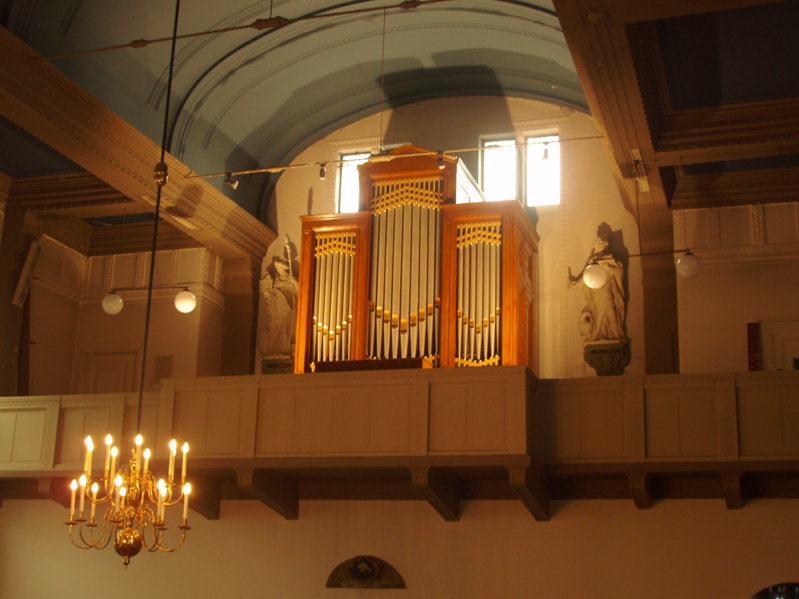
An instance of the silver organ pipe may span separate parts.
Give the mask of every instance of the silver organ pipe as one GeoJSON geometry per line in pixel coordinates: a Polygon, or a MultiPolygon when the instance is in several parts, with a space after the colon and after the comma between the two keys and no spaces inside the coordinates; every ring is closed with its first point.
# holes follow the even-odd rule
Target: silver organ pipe
{"type": "Polygon", "coordinates": [[[311,336],[312,347],[311,354],[318,362],[350,359],[352,316],[352,303],[354,279],[353,270],[355,247],[355,232],[343,233],[318,233],[315,237],[314,257],[315,258],[313,316],[314,329],[311,336]]]}
{"type": "Polygon", "coordinates": [[[439,176],[432,176],[372,182],[372,258],[367,357],[377,359],[433,357],[438,353],[439,343],[438,311],[440,304],[441,207],[443,202],[443,179],[439,176]]]}
{"type": "Polygon", "coordinates": [[[457,246],[458,274],[456,305],[456,353],[455,362],[457,366],[483,366],[500,364],[499,316],[501,301],[500,293],[501,221],[460,224],[457,227],[456,242],[457,246]]]}

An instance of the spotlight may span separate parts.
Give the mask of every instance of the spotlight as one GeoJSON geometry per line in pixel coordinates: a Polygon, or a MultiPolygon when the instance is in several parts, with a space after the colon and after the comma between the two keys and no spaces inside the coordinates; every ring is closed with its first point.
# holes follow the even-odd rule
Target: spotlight
{"type": "Polygon", "coordinates": [[[684,278],[695,278],[700,272],[702,268],[700,260],[689,250],[677,260],[676,269],[679,275],[684,278]]]}
{"type": "Polygon", "coordinates": [[[325,180],[326,178],[326,163],[321,163],[320,165],[319,176],[320,180],[325,180]]]}
{"type": "Polygon", "coordinates": [[[196,297],[187,287],[176,295],[174,300],[177,310],[183,313],[189,313],[193,311],[196,306],[196,297]]]}
{"type": "Polygon", "coordinates": [[[227,173],[226,176],[224,183],[228,185],[234,190],[236,190],[239,184],[239,181],[233,181],[231,173],[227,173]]]}
{"type": "Polygon", "coordinates": [[[444,156],[443,152],[438,152],[437,156],[438,158],[438,168],[441,170],[445,169],[444,156]]]}
{"type": "Polygon", "coordinates": [[[110,315],[116,315],[121,311],[124,305],[123,299],[113,290],[103,298],[101,304],[103,310],[110,315]]]}

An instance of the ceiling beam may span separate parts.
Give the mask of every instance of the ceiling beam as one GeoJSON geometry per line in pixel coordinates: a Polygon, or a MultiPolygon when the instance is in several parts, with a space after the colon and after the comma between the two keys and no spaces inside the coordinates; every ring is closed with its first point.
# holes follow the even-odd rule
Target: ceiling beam
{"type": "MultiPolygon", "coordinates": [[[[154,208],[157,189],[153,179],[153,168],[160,158],[160,147],[99,101],[8,31],[0,27],[0,114],[94,175],[131,200],[143,212],[154,208]]],[[[165,160],[169,168],[170,181],[162,190],[163,217],[174,226],[209,248],[222,258],[262,258],[276,234],[213,186],[201,179],[188,179],[191,169],[167,153],[165,160]]]]}

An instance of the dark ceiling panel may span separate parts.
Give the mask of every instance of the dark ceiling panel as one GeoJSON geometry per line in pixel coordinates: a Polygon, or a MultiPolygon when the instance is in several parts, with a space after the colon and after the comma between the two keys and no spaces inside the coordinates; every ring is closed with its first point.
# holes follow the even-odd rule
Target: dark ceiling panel
{"type": "Polygon", "coordinates": [[[687,164],[683,165],[683,172],[687,175],[696,175],[729,172],[738,172],[755,171],[767,169],[774,169],[799,167],[799,154],[790,154],[788,155],[763,157],[722,162],[715,162],[691,164],[687,164]]]}
{"type": "Polygon", "coordinates": [[[799,2],[779,2],[759,6],[665,19],[656,22],[672,109],[676,111],[769,100],[784,99],[799,96],[799,79],[796,75],[796,66],[799,62],[799,38],[796,34],[796,27],[799,22],[799,2]]]}
{"type": "Polygon", "coordinates": [[[66,173],[79,172],[83,170],[77,165],[13,123],[0,116],[0,172],[13,178],[23,178],[66,173]]]}

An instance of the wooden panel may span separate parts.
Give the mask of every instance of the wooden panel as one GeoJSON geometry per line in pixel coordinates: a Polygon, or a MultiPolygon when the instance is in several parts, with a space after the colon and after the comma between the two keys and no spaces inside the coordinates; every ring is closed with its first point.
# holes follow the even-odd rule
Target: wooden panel
{"type": "Polygon", "coordinates": [[[260,394],[258,405],[258,419],[255,451],[257,455],[272,453],[280,454],[290,452],[294,446],[294,437],[295,425],[294,421],[295,405],[295,392],[288,390],[278,390],[268,393],[260,394]]]}
{"type": "Polygon", "coordinates": [[[241,429],[245,407],[244,391],[241,387],[230,386],[226,388],[182,390],[178,388],[175,395],[174,434],[181,441],[188,441],[193,454],[205,457],[241,456],[243,442],[241,429]]]}
{"type": "Polygon", "coordinates": [[[295,423],[295,442],[294,449],[299,452],[306,452],[331,451],[333,392],[321,392],[317,390],[302,390],[296,394],[295,423]]]}
{"type": "Polygon", "coordinates": [[[364,389],[356,389],[351,391],[339,390],[333,394],[332,403],[331,426],[331,450],[336,451],[366,450],[369,446],[370,404],[370,393],[364,389]]]}
{"type": "Polygon", "coordinates": [[[738,387],[738,409],[740,448],[741,459],[759,457],[787,458],[796,459],[799,455],[799,404],[799,378],[793,373],[783,373],[792,377],[794,381],[786,381],[784,377],[777,378],[773,373],[751,373],[758,376],[739,376],[738,387]]]}
{"type": "Polygon", "coordinates": [[[377,392],[373,391],[370,395],[370,420],[368,446],[371,451],[394,451],[403,450],[407,451],[411,449],[411,424],[412,390],[407,388],[392,388],[377,392]]]}
{"type": "MultiPolygon", "coordinates": [[[[107,434],[111,434],[115,441],[122,439],[125,402],[125,394],[84,395],[75,395],[62,398],[58,428],[58,448],[55,458],[55,465],[70,469],[80,468],[82,464],[85,436],[91,435],[95,443],[95,448],[99,447],[107,434]]],[[[103,458],[102,452],[94,451],[94,467],[99,467],[103,458]]]]}
{"type": "Polygon", "coordinates": [[[527,449],[527,406],[526,367],[495,367],[476,369],[451,369],[434,371],[431,379],[429,425],[430,436],[429,447],[430,453],[476,452],[493,453],[525,453],[527,449]]]}
{"type": "Polygon", "coordinates": [[[736,460],[738,453],[735,407],[735,395],[734,378],[729,375],[685,375],[677,379],[660,376],[651,376],[646,378],[645,394],[647,459],[654,461],[680,459],[695,460],[714,459],[736,460]]]}
{"type": "Polygon", "coordinates": [[[31,397],[21,401],[15,397],[10,401],[0,401],[0,470],[49,470],[53,468],[57,429],[59,396],[45,398],[31,397]]]}
{"type": "Polygon", "coordinates": [[[413,428],[420,428],[426,433],[426,421],[412,426],[420,401],[425,404],[428,397],[418,398],[420,385],[409,375],[409,381],[386,376],[387,372],[375,372],[373,384],[363,380],[353,384],[348,377],[334,374],[332,380],[324,375],[307,376],[302,379],[280,377],[284,380],[299,384],[287,385],[262,393],[259,399],[255,451],[257,455],[273,454],[292,455],[318,453],[333,455],[375,453],[407,453],[412,450],[413,428]]]}
{"type": "Polygon", "coordinates": [[[538,450],[543,460],[562,462],[641,461],[644,453],[643,430],[643,403],[641,379],[637,377],[604,377],[606,378],[547,380],[539,381],[538,422],[536,430],[538,450]]]}

